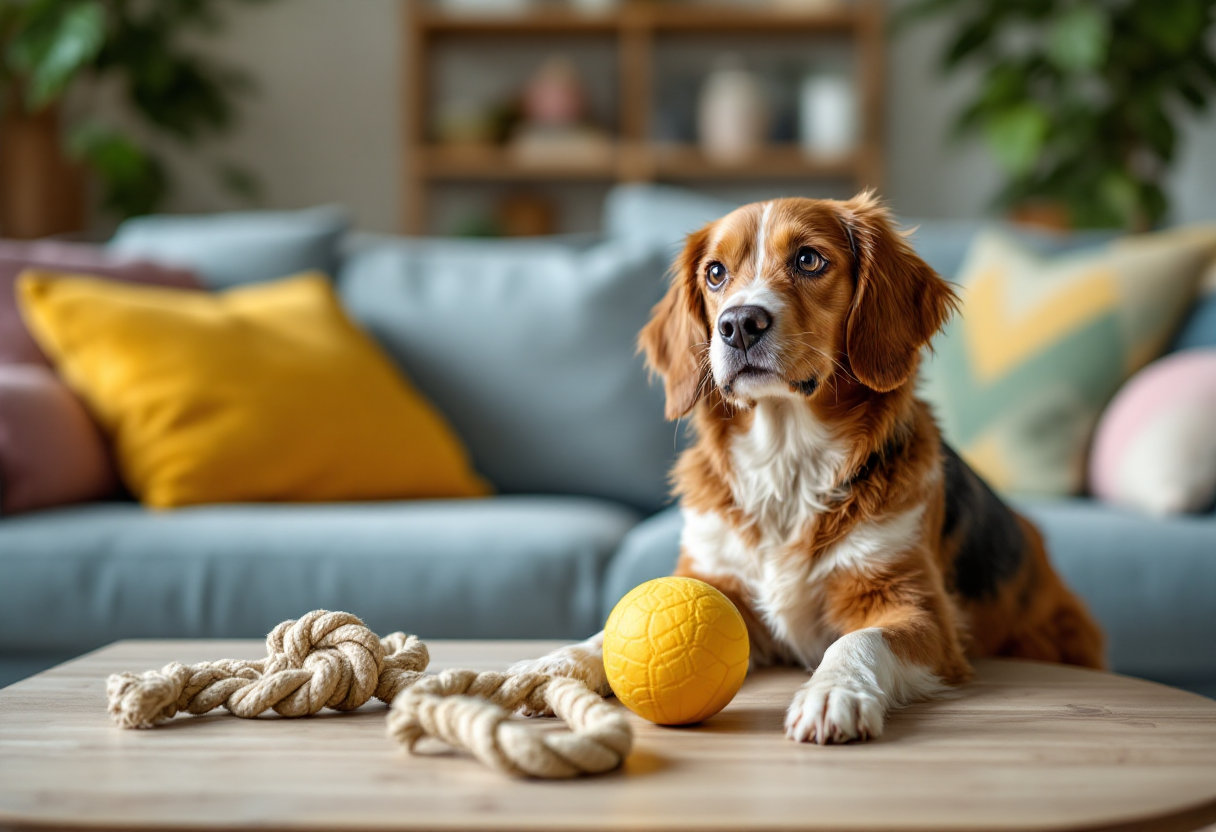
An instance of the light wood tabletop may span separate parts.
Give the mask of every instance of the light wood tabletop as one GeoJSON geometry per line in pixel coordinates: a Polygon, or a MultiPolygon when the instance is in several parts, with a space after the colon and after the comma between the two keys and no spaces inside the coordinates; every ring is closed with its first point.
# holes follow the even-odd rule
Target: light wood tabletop
{"type": "MultiPolygon", "coordinates": [[[[259,657],[263,647],[252,640],[118,643],[0,691],[0,828],[149,829],[560,829],[1062,830],[1066,829],[1195,830],[1216,820],[1216,702],[1156,684],[1074,668],[1010,661],[980,661],[976,680],[953,699],[915,705],[893,715],[880,741],[824,747],[792,743],[781,734],[783,711],[805,675],[793,670],[758,671],[724,712],[698,727],[662,728],[637,720],[635,751],[617,773],[572,781],[516,781],[451,752],[410,757],[385,736],[385,706],[375,702],[351,714],[329,712],[295,721],[271,716],[244,721],[221,712],[201,717],[181,716],[151,731],[122,730],[110,723],[105,710],[104,680],[110,672],[158,668],[167,662],[259,657]]],[[[431,642],[432,668],[502,669],[512,661],[540,655],[555,645],[541,642],[431,642]]]]}

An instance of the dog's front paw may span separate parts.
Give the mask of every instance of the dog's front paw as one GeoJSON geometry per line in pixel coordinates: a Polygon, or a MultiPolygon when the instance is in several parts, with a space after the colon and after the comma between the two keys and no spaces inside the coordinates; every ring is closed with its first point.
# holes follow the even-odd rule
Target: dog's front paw
{"type": "Polygon", "coordinates": [[[886,707],[881,693],[854,682],[813,679],[797,691],[786,716],[785,729],[787,737],[798,742],[815,742],[819,744],[840,743],[880,736],[882,731],[886,707]]]}
{"type": "MultiPolygon", "coordinates": [[[[511,666],[507,672],[514,674],[525,674],[534,673],[579,679],[603,697],[612,694],[604,671],[602,653],[597,642],[584,642],[560,649],[538,659],[521,661],[511,666]]],[[[520,710],[521,714],[527,716],[551,716],[552,712],[548,710],[537,712],[525,707],[520,710]]]]}

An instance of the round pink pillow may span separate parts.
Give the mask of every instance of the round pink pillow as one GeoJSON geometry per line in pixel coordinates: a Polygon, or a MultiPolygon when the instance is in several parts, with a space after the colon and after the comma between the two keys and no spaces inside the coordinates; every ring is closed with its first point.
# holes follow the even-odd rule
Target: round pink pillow
{"type": "Polygon", "coordinates": [[[117,486],[117,476],[102,434],[80,401],[51,370],[40,366],[0,366],[0,515],[9,515],[65,504],[103,498],[113,494],[117,486]]]}
{"type": "Polygon", "coordinates": [[[1097,428],[1090,458],[1090,484],[1092,492],[1101,499],[1159,515],[1199,511],[1211,506],[1216,494],[1216,349],[1195,349],[1179,352],[1150,364],[1126,383],[1103,413],[1097,428]]]}

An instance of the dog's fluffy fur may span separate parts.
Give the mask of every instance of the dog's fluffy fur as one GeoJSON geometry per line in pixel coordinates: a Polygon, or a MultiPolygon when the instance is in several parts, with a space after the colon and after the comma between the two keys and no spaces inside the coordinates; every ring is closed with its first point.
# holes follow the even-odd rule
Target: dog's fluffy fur
{"type": "MultiPolygon", "coordinates": [[[[1001,655],[1102,667],[1102,636],[1085,609],[1053,571],[1036,528],[1006,507],[942,440],[932,414],[913,392],[920,353],[957,303],[949,286],[918,257],[871,194],[845,202],[786,199],[746,206],[690,235],[673,268],[671,287],[639,337],[650,366],[664,381],[669,419],[691,416],[698,438],[674,468],[674,484],[686,520],[677,574],[699,578],[719,588],[737,605],[749,627],[754,663],[796,663],[815,670],[789,707],[785,732],[795,740],[828,743],[878,736],[889,708],[934,695],[969,678],[969,657],[1001,655]]],[[[606,693],[598,637],[527,665],[531,669],[579,676],[606,693]]]]}

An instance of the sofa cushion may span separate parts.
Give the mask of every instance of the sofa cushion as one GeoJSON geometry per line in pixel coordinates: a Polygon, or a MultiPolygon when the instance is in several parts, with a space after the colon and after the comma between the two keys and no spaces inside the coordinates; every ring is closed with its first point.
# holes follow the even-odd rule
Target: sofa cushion
{"type": "Polygon", "coordinates": [[[278,622],[317,608],[340,609],[359,615],[378,633],[401,629],[428,638],[584,638],[598,627],[598,589],[604,565],[638,517],[624,507],[584,497],[505,497],[489,500],[300,505],[222,505],[153,513],[133,504],[95,504],[23,515],[0,522],[0,654],[30,654],[88,650],[121,638],[262,637],[278,622]]]}
{"type": "Polygon", "coordinates": [[[102,434],[79,400],[50,369],[39,366],[0,365],[0,515],[12,515],[41,508],[103,498],[114,494],[118,489],[118,479],[102,434]]]}
{"type": "MultiPolygon", "coordinates": [[[[638,183],[618,185],[610,190],[604,205],[604,229],[609,237],[665,246],[671,255],[681,246],[686,235],[737,208],[739,203],[683,188],[667,185],[638,183]]],[[[992,221],[979,219],[949,220],[900,217],[900,227],[909,231],[912,244],[920,256],[941,275],[951,280],[958,274],[972,240],[979,230],[995,225],[992,221]]],[[[1056,254],[1094,246],[1111,241],[1119,232],[1109,230],[1084,230],[1067,233],[1057,233],[1010,223],[994,223],[1041,255],[1056,254]]]]}
{"type": "Polygon", "coordinates": [[[1216,503],[1216,347],[1179,351],[1152,363],[1127,382],[1103,412],[1089,453],[1089,491],[1101,500],[1158,515],[1205,511],[1216,503]]]}
{"type": "Polygon", "coordinates": [[[322,206],[305,210],[237,212],[202,215],[156,215],[133,218],[122,223],[108,247],[115,252],[185,266],[197,272],[210,288],[219,288],[270,280],[305,271],[320,271],[331,276],[335,273],[340,240],[347,229],[349,220],[346,210],[338,206],[322,206]]]}
{"type": "Polygon", "coordinates": [[[666,478],[676,450],[676,426],[664,422],[662,387],[649,385],[634,339],[664,290],[665,257],[652,247],[617,241],[589,247],[536,242],[450,241],[396,242],[370,247],[353,256],[341,271],[340,291],[350,313],[379,339],[405,372],[450,420],[471,451],[474,466],[502,492],[587,494],[623,502],[650,511],[665,502],[666,478]]]}
{"type": "Polygon", "coordinates": [[[469,469],[466,452],[441,415],[411,387],[372,340],[348,320],[327,280],[317,273],[214,293],[129,286],[98,279],[54,276],[30,270],[19,284],[23,312],[67,383],[82,394],[111,438],[126,486],[147,505],[164,508],[203,503],[247,501],[314,501],[482,496],[486,484],[469,469]]]}
{"type": "Polygon", "coordinates": [[[959,278],[960,311],[934,340],[931,358],[923,367],[924,395],[938,413],[944,435],[979,474],[999,491],[1050,496],[1078,493],[1083,485],[1086,448],[1097,416],[1124,379],[1161,353],[1189,307],[1202,270],[1216,252],[1216,224],[1124,238],[1107,246],[1045,260],[1021,241],[998,231],[977,234],[959,278]]]}
{"type": "Polygon", "coordinates": [[[605,621],[618,602],[635,587],[650,580],[672,574],[678,559],[683,520],[679,507],[675,506],[654,515],[633,528],[621,543],[606,572],[601,595],[601,624],[605,621]]]}
{"type": "Polygon", "coordinates": [[[1084,599],[1107,633],[1110,666],[1117,671],[1183,684],[1193,679],[1216,678],[1216,548],[1216,516],[1151,517],[1088,499],[1027,501],[1019,506],[1044,534],[1050,558],[1066,582],[1084,599]]]}
{"type": "MultiPolygon", "coordinates": [[[[1216,604],[1216,516],[1154,519],[1090,500],[1033,501],[1020,506],[1045,534],[1050,557],[1067,584],[1083,598],[1108,635],[1108,658],[1114,670],[1198,689],[1216,682],[1216,604]]],[[[672,508],[639,524],[625,537],[605,576],[601,599],[601,621],[624,594],[641,582],[670,573],[675,567],[683,524],[678,508],[672,508]]]]}
{"type": "Polygon", "coordinates": [[[1173,351],[1206,347],[1216,347],[1216,260],[1207,271],[1201,285],[1200,296],[1179,331],[1171,347],[1173,351]]]}
{"type": "Polygon", "coordinates": [[[662,247],[669,258],[674,255],[688,234],[738,208],[738,203],[682,188],[665,185],[639,183],[618,185],[610,190],[604,205],[604,230],[609,237],[662,247]]]}

